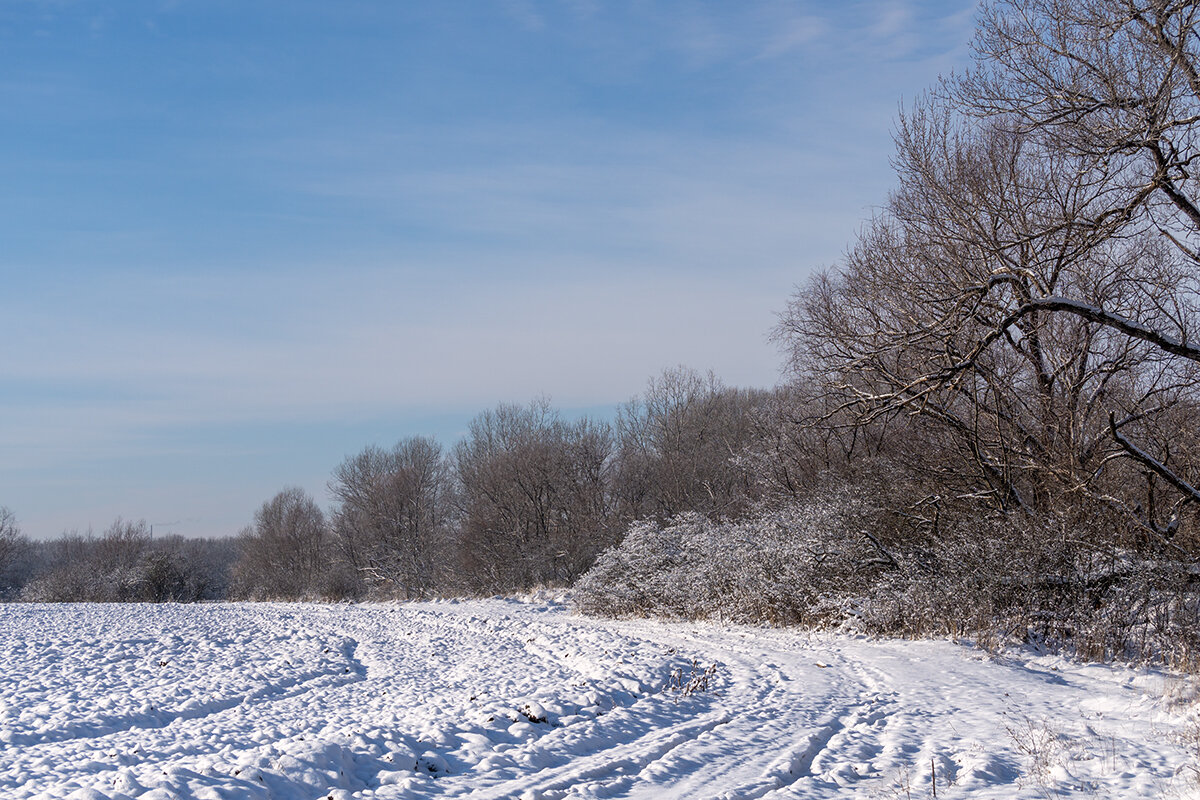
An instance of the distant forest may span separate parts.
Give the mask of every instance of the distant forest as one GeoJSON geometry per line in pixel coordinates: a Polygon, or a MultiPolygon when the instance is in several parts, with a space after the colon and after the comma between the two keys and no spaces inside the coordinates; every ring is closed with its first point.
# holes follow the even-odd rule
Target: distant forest
{"type": "Polygon", "coordinates": [[[842,626],[886,634],[971,636],[984,643],[1019,640],[1066,648],[1083,657],[1147,659],[1195,669],[1200,663],[1200,183],[1200,6],[1176,0],[1003,0],[982,8],[971,71],[946,78],[903,109],[896,124],[895,188],[837,263],[808,280],[787,301],[773,335],[787,359],[787,381],[770,390],[733,388],[685,368],[665,371],[611,421],[565,419],[546,403],[499,407],[476,416],[465,439],[448,449],[425,437],[364,450],[333,469],[329,514],[297,488],[268,499],[234,543],[150,539],[143,524],[119,522],[99,537],[30,544],[6,515],[0,561],[8,596],[29,600],[430,597],[574,586],[574,602],[583,612],[842,626]]]}

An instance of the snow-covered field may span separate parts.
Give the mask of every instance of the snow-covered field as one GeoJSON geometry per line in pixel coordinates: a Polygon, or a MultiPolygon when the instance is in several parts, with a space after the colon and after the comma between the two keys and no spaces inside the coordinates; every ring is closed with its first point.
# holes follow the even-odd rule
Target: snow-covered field
{"type": "Polygon", "coordinates": [[[960,797],[1185,797],[1196,795],[1189,683],[1169,676],[1023,656],[997,658],[946,642],[893,642],[729,626],[606,621],[574,617],[554,604],[484,601],[406,605],[0,606],[0,798],[320,798],[801,797],[927,798],[960,797]]]}

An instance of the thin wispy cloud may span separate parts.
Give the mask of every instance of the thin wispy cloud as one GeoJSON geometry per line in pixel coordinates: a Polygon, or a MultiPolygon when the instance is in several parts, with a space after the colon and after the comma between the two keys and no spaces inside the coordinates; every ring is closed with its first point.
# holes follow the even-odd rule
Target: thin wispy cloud
{"type": "Polygon", "coordinates": [[[831,33],[831,27],[828,21],[822,17],[809,14],[802,14],[782,21],[775,32],[766,43],[761,52],[762,56],[769,58],[779,57],[820,41],[831,33]]]}
{"type": "Polygon", "coordinates": [[[547,26],[545,20],[536,10],[535,3],[531,0],[501,0],[501,4],[507,14],[525,28],[531,31],[541,31],[547,26]]]}

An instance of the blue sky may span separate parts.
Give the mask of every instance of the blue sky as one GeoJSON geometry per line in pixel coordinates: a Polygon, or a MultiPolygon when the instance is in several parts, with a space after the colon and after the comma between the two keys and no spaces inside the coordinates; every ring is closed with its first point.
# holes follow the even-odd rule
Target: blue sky
{"type": "Polygon", "coordinates": [[[483,408],[545,395],[566,412],[607,414],[663,368],[680,363],[714,371],[730,384],[775,384],[781,358],[765,338],[795,283],[839,255],[890,185],[891,126],[899,103],[966,62],[975,3],[961,0],[837,2],[509,2],[10,0],[0,7],[0,499],[35,538],[107,526],[118,514],[186,535],[226,535],[250,521],[255,507],[284,485],[302,485],[325,503],[327,475],[347,454],[409,434],[435,434],[448,445],[483,408]]]}

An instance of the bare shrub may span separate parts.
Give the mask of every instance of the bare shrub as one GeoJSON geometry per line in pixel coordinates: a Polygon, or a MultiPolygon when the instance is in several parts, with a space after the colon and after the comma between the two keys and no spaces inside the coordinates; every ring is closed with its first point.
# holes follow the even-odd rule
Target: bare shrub
{"type": "Polygon", "coordinates": [[[23,599],[41,602],[122,602],[141,599],[141,575],[139,564],[150,543],[149,525],[143,521],[131,522],[119,518],[98,537],[94,537],[90,531],[86,535],[67,533],[52,544],[46,569],[26,586],[22,595],[23,599]]]}
{"type": "Polygon", "coordinates": [[[977,520],[955,520],[936,543],[903,549],[898,556],[903,568],[887,575],[857,604],[848,625],[872,634],[913,636],[946,635],[971,637],[988,646],[1025,642],[1092,661],[1114,660],[1161,663],[1193,670],[1200,660],[1200,584],[1191,566],[1173,559],[1150,556],[1120,546],[1096,546],[1107,526],[1121,526],[1122,518],[1112,514],[1105,518],[1031,518],[998,516],[977,520]]]}
{"type": "Polygon", "coordinates": [[[118,519],[98,537],[91,534],[67,533],[57,540],[32,546],[32,577],[22,588],[20,599],[33,602],[192,602],[223,597],[228,583],[227,574],[232,557],[228,543],[215,540],[187,540],[177,536],[153,539],[147,522],[118,519]]]}
{"type": "Polygon", "coordinates": [[[694,659],[690,665],[689,671],[685,673],[683,667],[678,667],[672,670],[663,688],[663,692],[674,696],[676,700],[711,691],[716,678],[720,670],[720,663],[714,663],[707,667],[701,667],[699,661],[694,659]]]}

